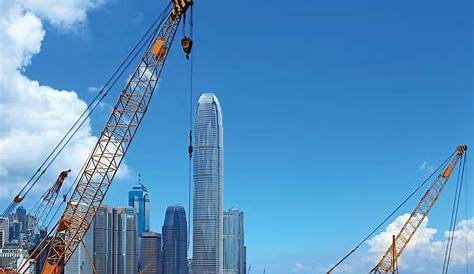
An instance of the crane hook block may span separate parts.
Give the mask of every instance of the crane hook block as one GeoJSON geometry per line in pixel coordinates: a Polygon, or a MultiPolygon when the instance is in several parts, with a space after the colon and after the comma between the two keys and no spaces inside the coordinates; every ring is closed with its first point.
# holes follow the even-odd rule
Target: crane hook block
{"type": "Polygon", "coordinates": [[[191,38],[186,36],[185,35],[181,41],[181,44],[184,52],[186,55],[186,59],[189,59],[189,55],[191,54],[193,42],[191,38]]]}

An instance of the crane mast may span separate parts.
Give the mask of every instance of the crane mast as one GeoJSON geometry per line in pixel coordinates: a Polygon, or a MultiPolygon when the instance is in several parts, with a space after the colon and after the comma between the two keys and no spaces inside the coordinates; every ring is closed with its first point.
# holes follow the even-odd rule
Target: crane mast
{"type": "MultiPolygon", "coordinates": [[[[192,0],[172,0],[171,8],[167,10],[168,14],[159,26],[150,44],[136,69],[120,95],[84,167],[79,176],[74,190],[55,229],[52,237],[41,252],[48,252],[41,274],[61,274],[66,264],[82,240],[94,219],[97,211],[103,200],[116,174],[146,112],[153,94],[181,19],[192,4],[192,0]]],[[[39,254],[30,255],[30,259],[38,258],[39,254]]],[[[22,265],[17,272],[23,272],[26,268],[22,265]]]]}
{"type": "Polygon", "coordinates": [[[377,274],[380,273],[389,273],[395,269],[396,269],[395,264],[402,253],[436,202],[457,164],[464,154],[467,149],[467,145],[461,145],[457,147],[456,151],[449,161],[445,168],[436,178],[429,188],[422,197],[420,201],[399,233],[393,240],[392,244],[381,258],[379,262],[369,273],[377,274]]]}

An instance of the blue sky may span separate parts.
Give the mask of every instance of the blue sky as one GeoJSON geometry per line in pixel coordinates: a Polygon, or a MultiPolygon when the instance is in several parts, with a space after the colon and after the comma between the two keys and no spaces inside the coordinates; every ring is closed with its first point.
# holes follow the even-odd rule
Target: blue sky
{"type": "MultiPolygon", "coordinates": [[[[265,268],[271,274],[304,273],[321,273],[321,269],[334,263],[381,220],[408,193],[428,174],[420,166],[436,166],[460,143],[473,144],[472,2],[465,0],[447,3],[443,1],[309,1],[298,5],[288,1],[241,1],[228,2],[196,1],[194,39],[194,100],[203,92],[213,91],[221,102],[224,122],[225,172],[224,180],[225,208],[238,207],[244,211],[248,261],[252,266],[252,273],[259,273],[265,268]]],[[[87,103],[94,94],[89,88],[100,86],[165,5],[165,1],[142,1],[114,0],[88,12],[87,19],[74,27],[62,28],[47,20],[43,22],[46,34],[39,53],[32,57],[31,64],[24,69],[24,76],[57,89],[73,90],[87,103]]],[[[161,78],[160,86],[126,159],[130,174],[115,181],[105,204],[123,207],[127,202],[126,191],[135,184],[138,172],[151,193],[151,228],[160,232],[166,207],[175,204],[187,205],[187,154],[189,66],[176,42],[161,78]]],[[[441,240],[449,225],[449,215],[454,189],[451,183],[431,213],[428,226],[439,230],[433,240],[441,240]]],[[[462,201],[461,219],[473,218],[472,201],[474,194],[472,165],[468,165],[466,182],[468,186],[462,201]],[[465,197],[470,197],[470,204],[465,204],[465,197]]],[[[106,105],[94,115],[91,126],[94,136],[99,133],[109,111],[106,105]]],[[[114,104],[117,89],[105,99],[107,104],[114,104]]],[[[411,212],[418,197],[398,214],[411,212]]]]}

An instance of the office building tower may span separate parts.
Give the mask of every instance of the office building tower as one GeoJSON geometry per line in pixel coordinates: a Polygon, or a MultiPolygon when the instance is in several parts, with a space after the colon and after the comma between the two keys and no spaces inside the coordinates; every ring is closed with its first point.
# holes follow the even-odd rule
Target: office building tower
{"type": "Polygon", "coordinates": [[[65,274],[93,274],[92,266],[90,261],[91,259],[93,263],[93,233],[94,229],[91,227],[87,232],[82,240],[84,244],[80,244],[70,258],[65,267],[65,274]]]}
{"type": "Polygon", "coordinates": [[[162,228],[163,244],[163,274],[188,274],[187,245],[187,225],[185,209],[181,206],[171,206],[167,208],[164,224],[162,228]]]}
{"type": "Polygon", "coordinates": [[[21,239],[22,226],[20,222],[16,221],[12,221],[14,222],[10,222],[9,233],[9,242],[14,243],[19,243],[21,239]]]}
{"type": "Polygon", "coordinates": [[[17,219],[19,222],[24,224],[26,220],[26,214],[27,216],[26,209],[23,207],[21,206],[16,209],[16,215],[17,219]]]}
{"type": "Polygon", "coordinates": [[[24,249],[20,248],[0,248],[0,268],[11,270],[19,270],[20,273],[29,274],[35,274],[35,264],[32,259],[29,263],[25,263],[29,256],[28,251],[24,249]],[[23,268],[19,269],[23,264],[25,265],[23,268]]]}
{"type": "Polygon", "coordinates": [[[102,205],[98,210],[93,225],[93,244],[94,264],[98,273],[109,274],[136,274],[138,271],[137,256],[137,237],[136,226],[137,218],[134,208],[108,208],[102,205]]]}
{"type": "Polygon", "coordinates": [[[109,245],[111,248],[111,244],[109,244],[109,236],[110,232],[109,225],[109,209],[105,206],[100,206],[97,211],[93,224],[93,245],[94,263],[97,273],[102,273],[107,274],[109,258],[109,245]]]}
{"type": "Polygon", "coordinates": [[[206,93],[200,96],[198,103],[194,128],[194,136],[193,175],[194,182],[193,205],[193,261],[192,268],[194,274],[222,274],[223,266],[223,241],[222,237],[223,221],[223,126],[221,108],[217,98],[214,94],[206,93]]]}
{"type": "Polygon", "coordinates": [[[2,248],[9,240],[9,230],[10,232],[9,223],[9,219],[7,218],[0,218],[0,248],[2,248]]]}
{"type": "Polygon", "coordinates": [[[138,218],[137,223],[137,236],[140,236],[141,233],[146,232],[150,230],[150,224],[149,220],[150,200],[149,194],[146,188],[140,181],[140,176],[139,179],[139,184],[135,186],[129,191],[128,200],[128,205],[134,208],[138,218]]]}
{"type": "Polygon", "coordinates": [[[141,250],[140,255],[140,267],[141,273],[146,274],[161,274],[162,267],[161,263],[162,259],[161,244],[161,234],[153,232],[144,232],[140,237],[140,246],[141,250]]]}
{"type": "Polygon", "coordinates": [[[242,211],[235,209],[231,209],[228,211],[224,212],[223,240],[224,242],[224,265],[223,274],[245,274],[246,256],[246,249],[244,245],[244,236],[243,213],[242,211]]]}

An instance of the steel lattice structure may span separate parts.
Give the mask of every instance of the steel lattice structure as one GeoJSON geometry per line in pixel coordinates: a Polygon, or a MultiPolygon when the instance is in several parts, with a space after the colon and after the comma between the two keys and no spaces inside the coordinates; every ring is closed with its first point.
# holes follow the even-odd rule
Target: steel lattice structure
{"type": "MultiPolygon", "coordinates": [[[[170,8],[166,9],[167,15],[159,25],[150,43],[139,64],[117,100],[101,134],[79,176],[74,190],[57,225],[51,240],[44,239],[35,252],[30,255],[30,260],[37,260],[43,252],[47,252],[46,261],[42,270],[43,274],[61,274],[65,265],[81,242],[84,236],[94,220],[96,213],[104,198],[144,117],[154,92],[174,38],[181,20],[187,10],[192,4],[192,0],[173,0],[170,8]]],[[[25,264],[19,268],[18,272],[24,272],[25,264]]]]}
{"type": "Polygon", "coordinates": [[[462,145],[457,147],[456,153],[451,158],[442,173],[438,175],[430,187],[425,193],[405,224],[404,225],[399,233],[396,237],[394,242],[388,249],[374,269],[371,270],[370,273],[390,273],[394,269],[393,265],[398,259],[407,245],[414,235],[434,205],[445,186],[449,178],[457,164],[464,154],[467,149],[467,145],[462,145]]]}

